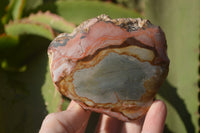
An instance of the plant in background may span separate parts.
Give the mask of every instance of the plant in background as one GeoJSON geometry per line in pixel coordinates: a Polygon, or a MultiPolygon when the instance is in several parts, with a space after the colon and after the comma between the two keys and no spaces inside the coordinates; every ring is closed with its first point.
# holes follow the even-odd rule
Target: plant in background
{"type": "MultiPolygon", "coordinates": [[[[38,132],[42,121],[47,114],[51,112],[55,112],[66,108],[69,101],[61,96],[54,87],[51,78],[49,70],[47,54],[47,48],[50,43],[58,34],[63,32],[70,33],[78,24],[87,19],[103,14],[107,14],[113,18],[125,17],[141,17],[141,14],[148,19],[157,25],[160,25],[165,32],[168,44],[168,54],[171,61],[168,79],[160,90],[158,97],[162,99],[167,103],[168,113],[165,132],[198,132],[198,101],[197,97],[198,65],[198,52],[200,28],[199,29],[200,21],[199,17],[200,13],[200,2],[196,0],[190,2],[186,0],[178,1],[168,0],[170,1],[158,0],[137,0],[133,1],[127,0],[115,0],[108,2],[95,0],[91,1],[83,0],[79,1],[71,0],[11,0],[9,1],[2,1],[0,5],[0,86],[0,133],[9,132],[38,132]],[[122,6],[130,7],[128,9],[122,6]]],[[[92,132],[95,122],[98,118],[95,113],[91,118],[88,128],[86,132],[92,132]]]]}

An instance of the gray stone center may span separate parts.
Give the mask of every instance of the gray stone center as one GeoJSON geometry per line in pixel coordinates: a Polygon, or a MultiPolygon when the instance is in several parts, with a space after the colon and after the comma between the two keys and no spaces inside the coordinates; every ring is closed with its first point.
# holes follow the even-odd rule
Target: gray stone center
{"type": "Polygon", "coordinates": [[[124,55],[120,55],[116,53],[109,53],[100,63],[93,67],[86,69],[78,70],[74,75],[74,79],[73,83],[75,87],[75,92],[81,97],[86,97],[92,100],[96,103],[116,103],[117,101],[117,97],[122,100],[139,100],[144,93],[145,93],[145,89],[143,84],[145,80],[149,79],[150,78],[154,75],[156,71],[156,67],[151,65],[149,62],[141,62],[137,59],[131,56],[124,55]]]}

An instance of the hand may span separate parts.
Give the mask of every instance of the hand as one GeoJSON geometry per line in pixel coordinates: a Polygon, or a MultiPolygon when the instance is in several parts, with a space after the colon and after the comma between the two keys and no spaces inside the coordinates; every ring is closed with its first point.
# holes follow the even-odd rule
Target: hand
{"type": "MultiPolygon", "coordinates": [[[[119,132],[124,133],[148,133],[162,133],[163,131],[166,116],[167,112],[166,105],[161,101],[157,100],[152,104],[148,112],[147,113],[145,118],[132,122],[123,122],[121,121],[103,114],[101,116],[98,124],[96,130],[97,133],[115,133],[119,132]]],[[[43,122],[39,133],[84,133],[85,130],[91,113],[90,111],[86,111],[75,102],[71,101],[70,105],[68,106],[67,110],[60,112],[47,115],[43,122]]]]}

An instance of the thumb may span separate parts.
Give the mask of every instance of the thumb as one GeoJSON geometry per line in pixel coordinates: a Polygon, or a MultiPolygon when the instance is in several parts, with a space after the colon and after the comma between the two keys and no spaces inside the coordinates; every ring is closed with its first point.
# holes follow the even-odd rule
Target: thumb
{"type": "Polygon", "coordinates": [[[90,117],[91,112],[87,111],[86,111],[75,102],[73,101],[72,100],[70,104],[67,109],[67,110],[61,112],[53,113],[50,114],[45,117],[47,118],[44,119],[39,133],[58,133],[63,132],[72,133],[77,132],[81,133],[85,131],[89,117],[90,117]]]}

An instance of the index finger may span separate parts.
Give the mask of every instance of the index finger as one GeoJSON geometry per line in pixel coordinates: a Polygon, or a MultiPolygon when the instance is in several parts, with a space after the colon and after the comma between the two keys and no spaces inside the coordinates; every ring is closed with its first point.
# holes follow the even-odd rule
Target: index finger
{"type": "Polygon", "coordinates": [[[142,133],[162,133],[164,128],[165,121],[167,113],[167,109],[166,105],[163,101],[157,100],[152,104],[152,105],[147,113],[144,123],[142,131],[142,133]]]}

